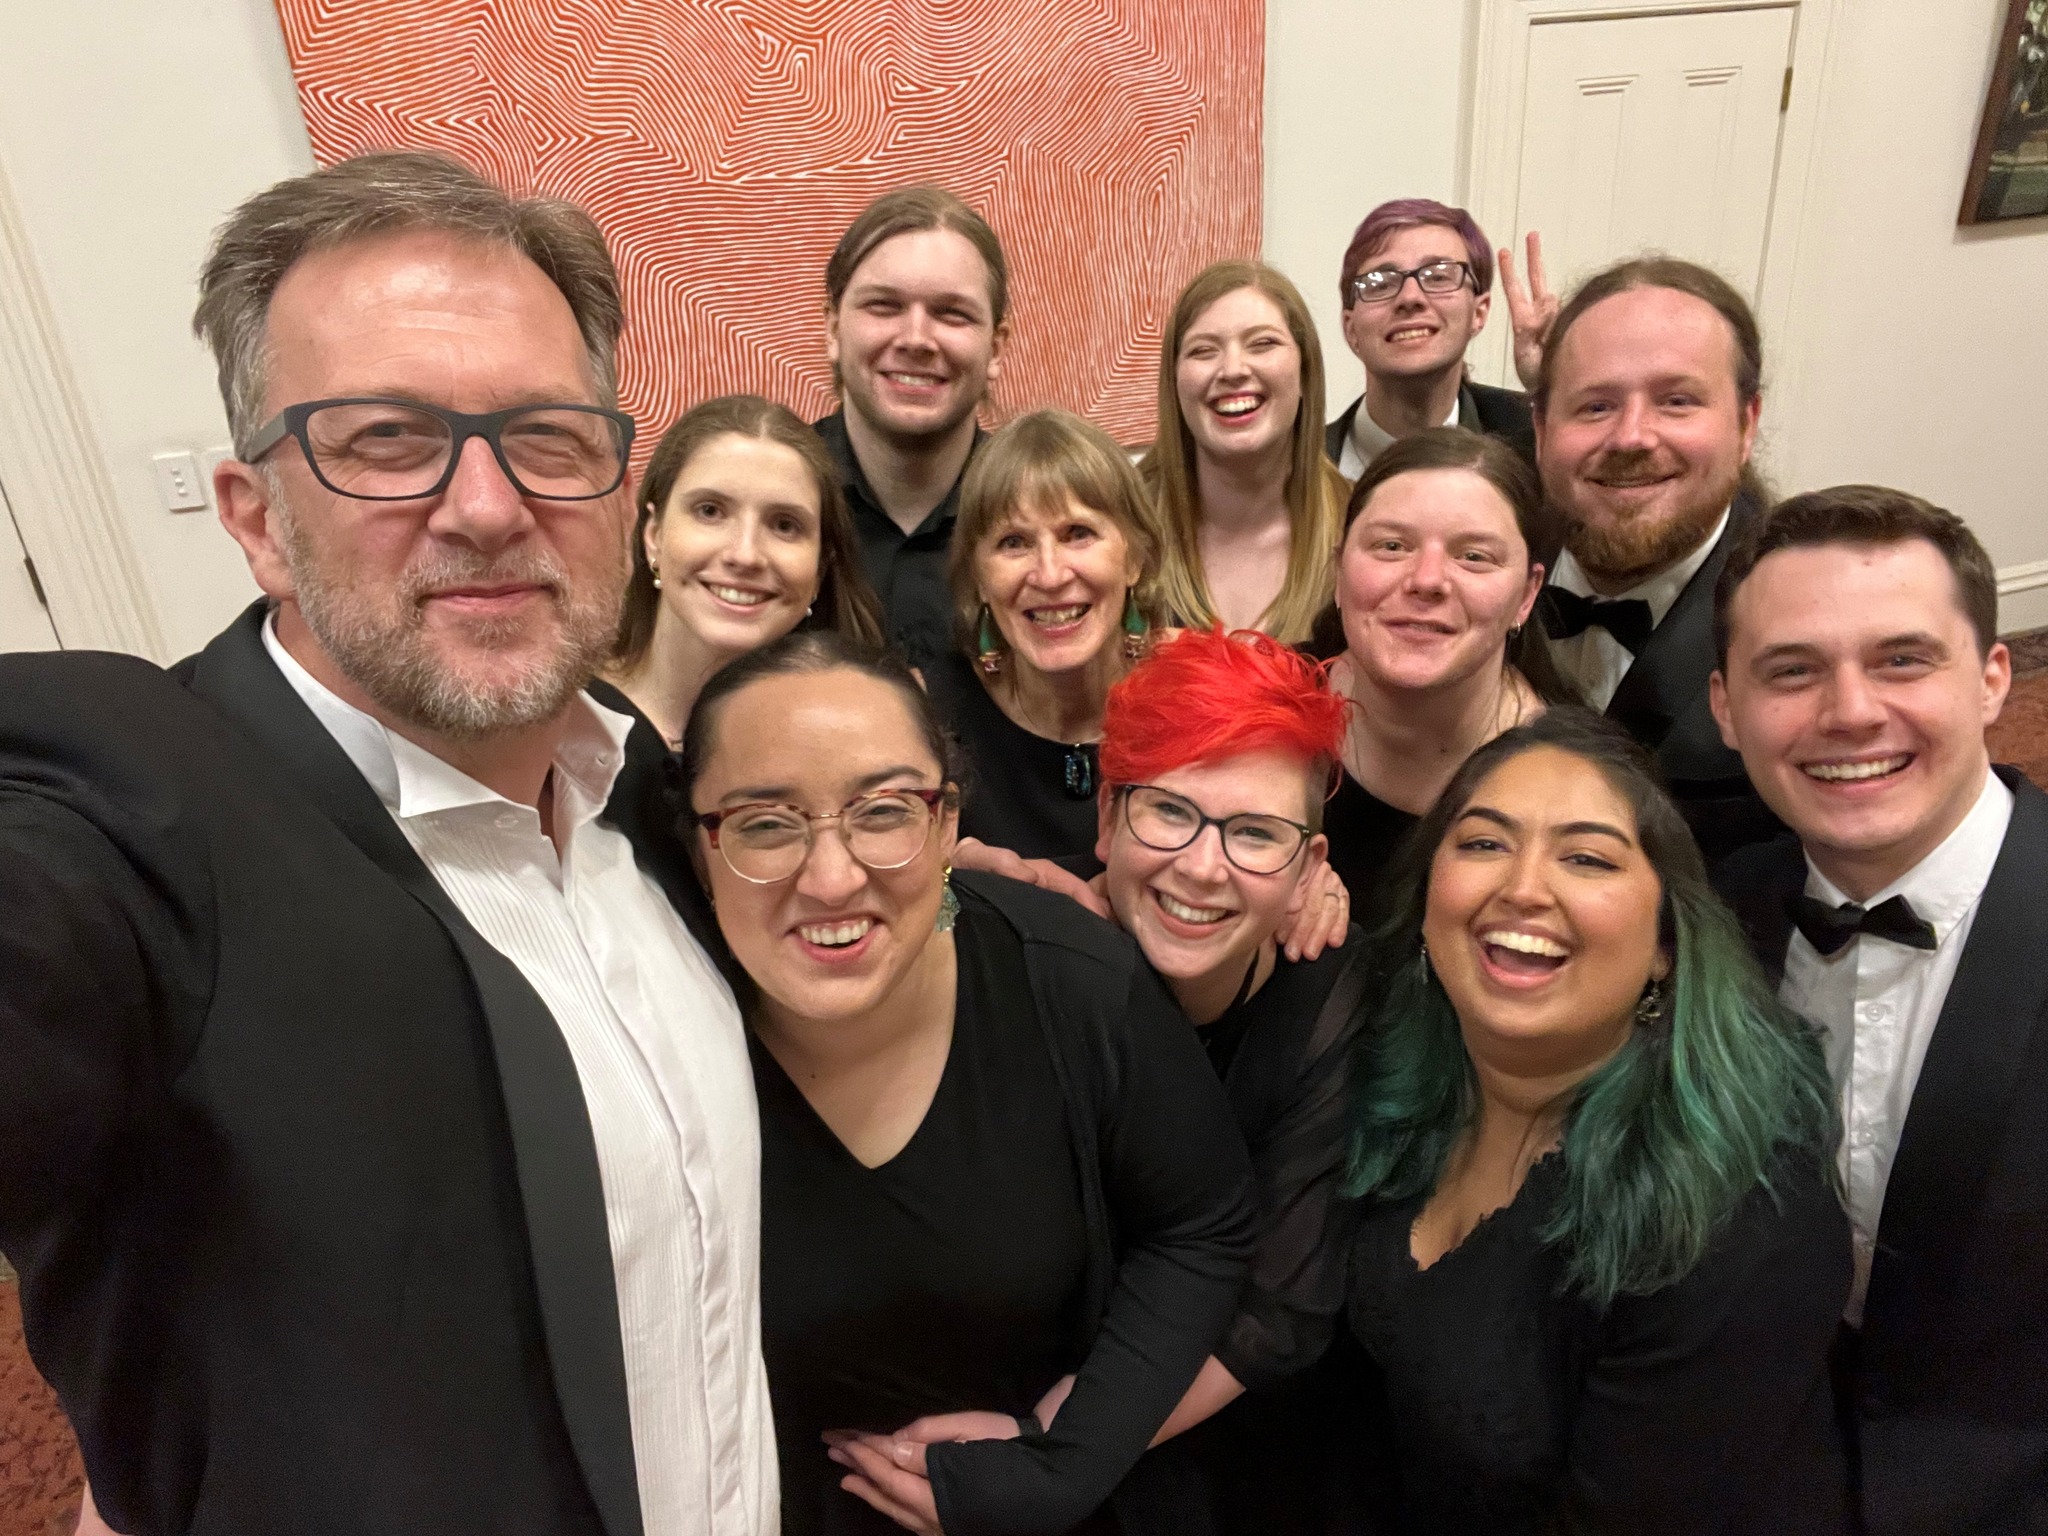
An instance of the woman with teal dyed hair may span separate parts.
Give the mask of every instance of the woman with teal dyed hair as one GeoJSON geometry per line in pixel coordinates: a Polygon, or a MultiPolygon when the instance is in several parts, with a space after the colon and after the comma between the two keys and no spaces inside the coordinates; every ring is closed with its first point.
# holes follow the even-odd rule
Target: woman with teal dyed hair
{"type": "Polygon", "coordinates": [[[1602,718],[1565,706],[1496,738],[1467,760],[1407,845],[1378,942],[1382,991],[1357,1065],[1349,1187],[1362,1203],[1347,1306],[1353,1333],[1378,1365],[1387,1452],[1362,1500],[1376,1531],[1455,1533],[1828,1533],[1848,1530],[1847,1475],[1835,1428],[1827,1362],[1851,1279],[1850,1238],[1833,1179],[1833,1102],[1819,1039],[1778,1004],[1706,880],[1698,849],[1638,745],[1602,718]]]}

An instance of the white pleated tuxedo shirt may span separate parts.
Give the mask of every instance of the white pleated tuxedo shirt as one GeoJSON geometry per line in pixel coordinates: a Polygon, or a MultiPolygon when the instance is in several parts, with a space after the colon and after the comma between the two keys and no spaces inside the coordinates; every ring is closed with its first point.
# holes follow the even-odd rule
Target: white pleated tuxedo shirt
{"type": "MultiPolygon", "coordinates": [[[[1868,909],[1901,895],[1932,928],[1938,945],[1932,952],[1863,933],[1830,957],[1822,957],[1796,929],[1790,938],[1780,992],[1783,1002],[1823,1030],[1844,1120],[1838,1156],[1854,1238],[1854,1278],[1844,1317],[1860,1327],[1888,1181],[1925,1057],[2011,819],[2015,796],[1994,774],[1989,773],[1974,806],[1945,840],[1913,869],[1862,904],[1868,909]]],[[[1837,907],[1850,899],[1809,863],[1805,894],[1837,907]]],[[[2014,956],[2015,964],[2038,964],[2037,957],[2014,956]]]]}
{"type": "Polygon", "coordinates": [[[277,641],[272,620],[263,631],[266,648],[288,681],[357,767],[441,887],[480,935],[514,964],[548,1008],[569,1047],[588,1111],[601,1173],[622,1338],[639,1493],[646,1536],[773,1536],[779,1529],[779,1477],[758,1325],[759,1137],[755,1097],[741,1019],[729,988],[654,881],[639,869],[623,834],[597,821],[622,765],[630,720],[582,696],[552,766],[554,844],[542,831],[537,810],[502,797],[345,702],[311,676],[277,641]]]}

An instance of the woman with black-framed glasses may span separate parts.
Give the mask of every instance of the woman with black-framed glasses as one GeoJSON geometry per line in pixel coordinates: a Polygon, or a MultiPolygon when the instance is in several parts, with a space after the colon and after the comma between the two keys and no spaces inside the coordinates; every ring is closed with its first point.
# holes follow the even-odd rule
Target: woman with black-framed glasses
{"type": "Polygon", "coordinates": [[[761,1322],[782,1465],[784,1531],[791,1533],[1116,1530],[1096,1511],[1139,1457],[1220,1338],[1236,1304],[1249,1237],[1248,1169],[1224,1098],[1183,1018],[1129,940],[1067,899],[992,876],[949,877],[960,774],[930,701],[902,662],[830,632],[797,632],[734,661],[708,681],[689,719],[681,761],[685,827],[745,988],[762,1135],[761,1322]],[[1033,1417],[1044,1395],[1067,1375],[1078,1379],[1049,1433],[1033,1417]],[[958,1415],[938,1444],[919,1430],[935,1414],[958,1415]]]}
{"type": "Polygon", "coordinates": [[[1314,662],[1258,632],[1187,631],[1161,643],[1111,691],[1105,713],[1098,845],[1108,905],[1195,1027],[1253,1159],[1260,1237],[1236,1319],[1159,1435],[1165,1441],[1126,1483],[1119,1512],[1146,1511],[1180,1536],[1209,1532],[1284,1533],[1322,1531],[1332,1500],[1337,1450],[1356,1439],[1341,1432],[1342,1372],[1319,1367],[1337,1329],[1346,1245],[1336,1197],[1342,1169],[1347,1072],[1366,976],[1362,944],[1350,943],[1311,959],[1289,960],[1280,940],[1305,905],[1325,902],[1323,807],[1344,737],[1346,705],[1314,662]]]}

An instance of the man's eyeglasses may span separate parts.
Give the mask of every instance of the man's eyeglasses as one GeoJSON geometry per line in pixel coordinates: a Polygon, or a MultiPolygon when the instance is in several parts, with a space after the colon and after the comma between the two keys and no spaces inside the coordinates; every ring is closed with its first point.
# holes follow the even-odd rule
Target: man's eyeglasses
{"type": "Polygon", "coordinates": [[[1116,792],[1122,799],[1126,826],[1141,844],[1158,852],[1177,852],[1190,846],[1209,825],[1218,829],[1225,858],[1242,871],[1256,875],[1277,875],[1289,866],[1313,834],[1308,826],[1279,817],[1245,812],[1213,819],[1187,798],[1147,784],[1116,785],[1116,792]]]}
{"type": "Polygon", "coordinates": [[[398,398],[352,397],[305,402],[288,407],[257,431],[242,455],[244,462],[255,463],[290,436],[298,441],[318,482],[337,495],[372,501],[411,500],[437,496],[447,489],[468,439],[484,438],[508,479],[522,494],[539,499],[573,501],[598,499],[613,492],[623,481],[635,430],[633,418],[617,410],[575,404],[538,404],[479,414],[463,413],[398,398]]]}
{"type": "Polygon", "coordinates": [[[951,789],[904,788],[884,790],[856,797],[834,812],[813,814],[787,804],[753,803],[722,811],[694,814],[694,820],[736,875],[753,884],[773,884],[796,876],[810,855],[818,824],[835,822],[851,857],[872,871],[888,871],[903,867],[919,857],[951,789]]]}
{"type": "Polygon", "coordinates": [[[1354,302],[1368,304],[1384,303],[1395,299],[1409,278],[1413,277],[1424,294],[1441,295],[1452,293],[1469,284],[1476,290],[1477,285],[1469,263],[1441,258],[1416,268],[1405,270],[1390,266],[1373,269],[1358,274],[1351,279],[1350,290],[1354,302]]]}

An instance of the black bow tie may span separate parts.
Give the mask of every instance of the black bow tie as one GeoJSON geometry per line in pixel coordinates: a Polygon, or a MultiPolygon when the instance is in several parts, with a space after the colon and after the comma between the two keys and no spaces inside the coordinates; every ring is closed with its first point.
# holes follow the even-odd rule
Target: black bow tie
{"type": "Polygon", "coordinates": [[[1581,595],[1553,585],[1546,589],[1550,604],[1546,630],[1551,637],[1561,639],[1576,635],[1593,626],[1602,627],[1633,655],[1639,653],[1654,629],[1649,603],[1640,599],[1607,600],[1581,595]]]}
{"type": "Polygon", "coordinates": [[[1937,939],[1931,924],[1917,914],[1904,896],[1895,896],[1870,909],[1851,902],[1836,908],[1802,893],[1788,898],[1788,906],[1793,922],[1816,951],[1824,957],[1836,954],[1860,933],[1879,937],[1929,952],[1937,948],[1937,939]]]}

